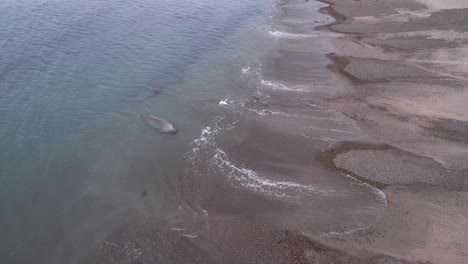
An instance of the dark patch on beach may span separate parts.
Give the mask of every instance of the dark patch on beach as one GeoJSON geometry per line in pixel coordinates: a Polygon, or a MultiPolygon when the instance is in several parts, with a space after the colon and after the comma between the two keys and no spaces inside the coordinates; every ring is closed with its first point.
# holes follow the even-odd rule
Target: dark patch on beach
{"type": "Polygon", "coordinates": [[[386,263],[405,264],[429,264],[429,262],[409,261],[404,260],[394,257],[382,254],[378,254],[367,252],[368,257],[360,257],[352,255],[341,250],[335,249],[311,239],[303,235],[292,233],[287,233],[286,236],[285,243],[293,259],[293,263],[303,264],[318,263],[350,264],[386,263]]]}
{"type": "Polygon", "coordinates": [[[374,110],[386,112],[390,111],[389,110],[389,109],[383,106],[371,104],[369,104],[368,107],[374,110]]]}
{"type": "Polygon", "coordinates": [[[385,188],[388,185],[378,182],[371,181],[361,176],[356,174],[351,171],[341,168],[337,167],[334,161],[335,158],[340,154],[355,150],[381,150],[396,149],[390,145],[384,144],[378,144],[367,142],[356,142],[344,141],[346,142],[341,142],[323,152],[319,153],[316,157],[319,161],[327,167],[340,172],[351,175],[357,179],[373,186],[379,189],[385,188]]]}
{"type": "Polygon", "coordinates": [[[318,1],[329,5],[327,6],[319,9],[319,12],[323,14],[328,15],[334,18],[335,20],[334,22],[326,25],[320,25],[314,28],[321,31],[336,32],[331,28],[335,25],[341,23],[347,19],[347,17],[337,12],[333,7],[334,3],[324,0],[320,0],[318,1]]]}
{"type": "Polygon", "coordinates": [[[417,155],[386,144],[379,144],[367,142],[342,142],[317,155],[317,159],[326,166],[332,169],[352,176],[381,190],[389,186],[435,187],[441,189],[445,189],[457,191],[465,191],[468,185],[466,178],[464,176],[468,171],[451,171],[444,168],[437,162],[429,158],[417,155]],[[363,158],[353,158],[353,154],[341,160],[341,156],[354,151],[376,151],[371,157],[363,158]],[[381,155],[394,155],[386,158],[388,162],[382,162],[381,155]],[[370,170],[374,175],[368,175],[370,170]]]}
{"type": "Polygon", "coordinates": [[[358,78],[346,71],[346,67],[350,64],[350,60],[347,57],[343,56],[336,55],[335,53],[331,53],[327,55],[331,60],[333,63],[329,65],[328,66],[329,69],[334,72],[339,73],[346,77],[354,84],[362,84],[366,83],[366,81],[358,78]]]}
{"type": "MultiPolygon", "coordinates": [[[[340,110],[353,119],[365,122],[364,129],[379,133],[386,129],[391,130],[374,137],[414,152],[410,152],[385,144],[366,142],[342,142],[317,155],[318,159],[329,168],[351,175],[378,188],[385,188],[390,213],[377,222],[382,225],[372,235],[373,229],[365,231],[361,241],[342,235],[329,245],[333,247],[334,242],[347,241],[346,250],[356,256],[361,256],[369,253],[360,245],[365,239],[372,245],[379,245],[373,248],[373,252],[392,252],[392,248],[402,247],[401,252],[395,251],[394,256],[404,256],[409,260],[421,259],[436,263],[455,262],[465,258],[464,247],[457,247],[467,243],[463,239],[457,242],[457,246],[445,246],[446,242],[433,239],[441,236],[456,237],[462,228],[454,228],[455,224],[445,220],[439,222],[450,227],[441,235],[426,236],[427,230],[424,219],[439,219],[435,206],[425,211],[418,212],[420,206],[419,202],[412,207],[404,207],[419,196],[412,196],[407,200],[403,199],[398,203],[392,195],[391,186],[411,186],[406,188],[424,193],[430,190],[442,191],[466,191],[466,170],[456,171],[447,169],[451,161],[438,158],[445,155],[435,153],[433,158],[417,155],[419,146],[423,149],[434,140],[434,135],[447,140],[465,142],[468,138],[468,122],[446,119],[437,120],[409,113],[405,116],[401,116],[386,107],[371,104],[365,100],[360,104],[354,104],[354,98],[350,96],[343,100],[340,110]],[[417,131],[392,129],[392,119],[379,121],[379,117],[391,117],[418,127],[417,131]],[[393,234],[406,234],[421,228],[421,233],[416,232],[410,236],[409,243],[403,239],[393,239],[393,234]],[[419,254],[414,252],[407,254],[415,240],[421,243],[418,247],[427,252],[419,254]],[[358,114],[362,112],[376,114],[365,120],[358,114]],[[405,223],[408,214],[418,216],[405,223]],[[396,205],[398,210],[391,213],[391,207],[396,205]],[[431,251],[439,260],[429,255],[427,251],[431,251]],[[404,142],[408,134],[413,137],[404,142]],[[422,131],[421,140],[416,139],[422,131]],[[420,123],[429,124],[425,127],[420,123]]],[[[443,36],[436,40],[428,36],[404,37],[395,33],[434,30],[445,30],[453,32],[467,32],[466,16],[468,9],[459,9],[436,11],[429,15],[410,19],[406,22],[394,21],[383,19],[379,21],[357,21],[351,18],[369,16],[378,19],[398,14],[398,9],[427,13],[427,7],[416,1],[334,0],[318,0],[330,5],[320,10],[320,12],[335,17],[336,23],[315,27],[320,30],[346,34],[347,38],[354,38],[383,49],[384,52],[400,52],[403,59],[381,59],[371,54],[359,54],[353,53],[349,56],[330,54],[330,59],[334,62],[328,67],[333,71],[345,77],[355,84],[353,94],[365,98],[369,95],[379,97],[376,86],[362,84],[397,82],[436,85],[455,88],[466,87],[465,75],[461,80],[459,71],[440,65],[435,66],[430,63],[410,62],[411,57],[420,53],[431,54],[434,49],[463,47],[461,40],[451,41],[443,36]],[[388,39],[379,39],[378,33],[396,35],[388,39]]],[[[430,197],[440,200],[440,208],[450,207],[450,200],[445,193],[440,196],[435,193],[428,192],[426,197],[421,196],[421,202],[430,197]]],[[[401,259],[373,258],[364,263],[408,263],[401,259]]],[[[341,261],[313,259],[318,263],[341,263],[341,261]]],[[[450,151],[450,144],[444,149],[442,143],[440,152],[450,151]]],[[[357,263],[349,260],[344,263],[357,263]]]]}
{"type": "MultiPolygon", "coordinates": [[[[372,104],[368,104],[368,107],[373,110],[383,112],[385,112],[386,115],[396,119],[403,122],[409,122],[411,121],[411,117],[409,116],[404,116],[393,113],[386,107],[379,105],[372,104]]],[[[362,118],[361,120],[355,119],[354,120],[358,121],[362,121],[362,118]]],[[[424,118],[419,116],[418,116],[418,118],[424,118]]]]}
{"type": "Polygon", "coordinates": [[[435,136],[454,141],[459,141],[468,142],[468,122],[452,119],[442,119],[434,123],[433,127],[425,127],[425,129],[435,136]]]}
{"type": "Polygon", "coordinates": [[[382,48],[384,52],[396,52],[401,51],[406,52],[410,51],[413,52],[420,51],[428,49],[447,48],[454,48],[463,47],[462,43],[455,41],[455,42],[442,39],[434,39],[423,37],[409,37],[401,38],[396,37],[387,39],[366,38],[365,43],[382,48]]]}

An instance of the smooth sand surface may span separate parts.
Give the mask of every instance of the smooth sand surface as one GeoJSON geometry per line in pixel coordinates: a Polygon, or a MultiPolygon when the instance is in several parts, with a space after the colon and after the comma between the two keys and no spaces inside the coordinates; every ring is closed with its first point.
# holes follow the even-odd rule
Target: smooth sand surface
{"type": "Polygon", "coordinates": [[[354,254],[367,254],[364,252],[378,252],[412,261],[419,260],[428,263],[466,263],[467,258],[466,251],[466,245],[468,241],[468,222],[466,221],[468,214],[464,206],[468,201],[468,194],[464,192],[448,192],[435,189],[416,189],[405,187],[389,187],[384,190],[390,203],[384,216],[367,230],[359,232],[346,236],[331,238],[322,238],[323,242],[354,254]]]}
{"type": "Polygon", "coordinates": [[[420,2],[426,5],[435,10],[449,9],[468,8],[468,2],[463,0],[417,0],[420,2]]]}

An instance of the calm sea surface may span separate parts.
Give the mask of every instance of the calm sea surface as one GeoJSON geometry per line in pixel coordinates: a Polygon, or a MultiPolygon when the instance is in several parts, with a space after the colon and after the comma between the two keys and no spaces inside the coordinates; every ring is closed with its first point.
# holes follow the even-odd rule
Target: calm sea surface
{"type": "Polygon", "coordinates": [[[228,94],[235,94],[236,80],[240,78],[242,67],[263,52],[268,39],[259,37],[273,4],[270,0],[255,1],[245,0],[230,1],[208,0],[195,1],[141,0],[82,0],[7,0],[0,3],[0,231],[0,253],[3,263],[69,263],[77,258],[111,229],[138,215],[164,216],[179,202],[170,178],[177,172],[191,141],[199,136],[201,131],[217,114],[217,108],[210,109],[207,105],[215,105],[228,94]],[[180,131],[176,137],[161,136],[143,123],[140,114],[153,114],[173,121],[180,131]]]}

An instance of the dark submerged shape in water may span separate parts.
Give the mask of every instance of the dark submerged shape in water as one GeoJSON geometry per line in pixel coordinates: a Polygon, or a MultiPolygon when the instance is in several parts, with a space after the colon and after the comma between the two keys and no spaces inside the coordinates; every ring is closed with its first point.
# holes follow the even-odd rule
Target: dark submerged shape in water
{"type": "Polygon", "coordinates": [[[176,134],[177,132],[176,128],[174,127],[172,123],[165,119],[153,115],[149,115],[143,114],[141,116],[146,122],[149,126],[155,129],[158,129],[161,133],[172,134],[176,134]]]}

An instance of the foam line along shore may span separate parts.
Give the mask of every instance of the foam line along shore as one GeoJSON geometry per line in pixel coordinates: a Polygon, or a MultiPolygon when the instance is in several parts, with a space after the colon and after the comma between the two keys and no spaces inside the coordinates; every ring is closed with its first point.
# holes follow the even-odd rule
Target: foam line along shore
{"type": "Polygon", "coordinates": [[[110,256],[123,261],[136,250],[139,254],[135,259],[142,262],[169,259],[177,255],[179,259],[199,259],[204,263],[306,263],[313,252],[322,258],[354,260],[353,256],[335,250],[313,240],[311,238],[348,234],[363,230],[380,218],[387,205],[385,194],[374,186],[350,174],[328,168],[315,157],[337,142],[367,138],[351,118],[321,104],[323,100],[350,93],[350,86],[326,68],[330,61],[326,55],[338,34],[314,30],[314,25],[328,23],[333,19],[317,12],[324,4],[314,1],[282,1],[274,4],[268,22],[257,27],[256,38],[263,41],[263,50],[230,73],[236,82],[233,88],[214,93],[220,97],[206,102],[206,107],[215,109],[213,118],[206,122],[184,156],[184,176],[176,178],[180,185],[181,205],[168,222],[173,225],[168,230],[153,223],[131,224],[107,239],[109,244],[100,244],[96,254],[89,258],[89,263],[103,262],[110,256]],[[179,248],[171,248],[175,243],[179,248]]]}
{"type": "MultiPolygon", "coordinates": [[[[84,188],[71,189],[77,194],[71,202],[57,193],[50,209],[50,200],[38,199],[43,209],[37,219],[43,230],[30,230],[31,238],[19,236],[24,227],[9,220],[5,254],[12,263],[27,263],[34,259],[41,263],[133,264],[154,263],[406,263],[464,263],[467,255],[467,164],[466,63],[467,23],[462,23],[467,14],[461,1],[413,1],[335,0],[323,2],[311,0],[167,1],[136,0],[129,11],[123,7],[107,15],[109,3],[91,2],[90,10],[99,10],[98,26],[112,29],[117,25],[119,30],[106,30],[105,51],[110,43],[116,49],[101,67],[102,78],[83,78],[104,83],[85,85],[101,92],[87,105],[73,105],[79,121],[82,108],[96,116],[103,112],[125,112],[114,123],[96,122],[105,125],[103,130],[93,127],[86,141],[75,139],[83,145],[56,157],[90,157],[78,164],[72,181],[60,172],[71,170],[64,165],[46,167],[46,174],[84,188]],[[142,114],[151,114],[172,121],[179,132],[173,136],[156,133],[138,117],[142,114]],[[109,99],[102,87],[113,87],[114,94],[121,93],[118,103],[109,99]],[[50,219],[58,219],[54,233],[45,231],[50,219]],[[132,38],[119,29],[123,24],[133,26],[132,38]],[[126,63],[115,80],[114,66],[126,63]],[[92,111],[96,105],[102,105],[106,111],[92,111]],[[156,96],[148,96],[150,87],[156,96]]],[[[69,12],[81,8],[62,6],[66,1],[42,5],[39,11],[57,15],[57,7],[69,12]]],[[[67,62],[83,53],[65,50],[67,62]]],[[[87,28],[88,20],[79,20],[77,29],[87,28]]],[[[83,69],[89,69],[86,58],[82,65],[83,69]]],[[[79,95],[86,103],[89,96],[79,95]]],[[[89,51],[102,46],[93,44],[89,51]]],[[[45,87],[53,86],[47,78],[45,87]]],[[[102,34],[89,34],[99,39],[102,34]]],[[[10,220],[17,214],[9,213],[10,220]]]]}

